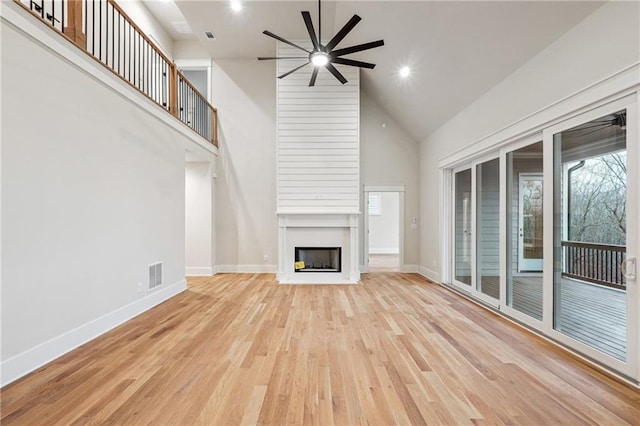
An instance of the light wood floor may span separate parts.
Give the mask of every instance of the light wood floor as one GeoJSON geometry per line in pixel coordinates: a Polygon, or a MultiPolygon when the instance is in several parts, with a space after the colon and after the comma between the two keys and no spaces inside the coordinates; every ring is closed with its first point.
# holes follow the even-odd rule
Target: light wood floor
{"type": "Polygon", "coordinates": [[[2,424],[209,424],[395,424],[640,424],[640,392],[612,379],[579,362],[561,350],[443,288],[412,274],[379,273],[364,275],[361,284],[350,286],[279,286],[271,274],[241,274],[189,280],[189,290],[48,365],[2,390],[2,424]]]}

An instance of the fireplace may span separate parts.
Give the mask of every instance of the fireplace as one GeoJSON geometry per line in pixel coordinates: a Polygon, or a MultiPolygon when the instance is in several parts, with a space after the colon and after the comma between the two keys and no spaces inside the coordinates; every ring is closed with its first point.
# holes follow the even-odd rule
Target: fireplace
{"type": "Polygon", "coordinates": [[[294,268],[295,272],[341,272],[341,247],[295,247],[295,251],[294,268]]]}
{"type": "Polygon", "coordinates": [[[282,284],[356,284],[360,279],[358,264],[358,229],[359,213],[307,213],[279,212],[279,255],[277,279],[282,284]]]}

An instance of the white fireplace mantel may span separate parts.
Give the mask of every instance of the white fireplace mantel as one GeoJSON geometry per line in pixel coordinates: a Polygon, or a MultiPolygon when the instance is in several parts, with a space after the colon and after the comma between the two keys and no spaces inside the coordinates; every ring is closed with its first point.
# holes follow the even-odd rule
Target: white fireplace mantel
{"type": "Polygon", "coordinates": [[[360,272],[358,266],[358,234],[359,212],[339,213],[308,213],[304,212],[288,213],[278,213],[279,233],[279,261],[277,279],[282,284],[356,284],[360,279],[360,272]],[[342,247],[342,272],[296,272],[294,267],[295,247],[342,247]]]}

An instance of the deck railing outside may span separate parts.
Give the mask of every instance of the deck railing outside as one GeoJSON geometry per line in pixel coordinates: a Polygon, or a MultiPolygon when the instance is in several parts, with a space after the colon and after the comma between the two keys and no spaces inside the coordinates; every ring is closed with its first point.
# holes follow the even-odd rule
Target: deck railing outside
{"type": "Polygon", "coordinates": [[[599,244],[569,241],[562,241],[564,265],[563,272],[563,276],[619,289],[626,289],[626,282],[621,266],[626,257],[626,246],[599,244]]]}
{"type": "Polygon", "coordinates": [[[186,124],[199,134],[217,146],[217,111],[177,68],[175,64],[162,51],[128,16],[114,0],[13,0],[29,10],[116,74],[125,81],[186,124]]]}

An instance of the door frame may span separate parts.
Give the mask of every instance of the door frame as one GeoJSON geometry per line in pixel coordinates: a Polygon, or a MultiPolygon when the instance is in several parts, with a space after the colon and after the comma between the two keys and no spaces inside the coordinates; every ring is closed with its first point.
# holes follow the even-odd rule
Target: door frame
{"type": "Polygon", "coordinates": [[[450,214],[450,229],[449,238],[451,239],[449,260],[450,258],[450,269],[451,273],[450,278],[451,284],[466,293],[470,293],[474,286],[475,249],[473,249],[475,242],[475,213],[474,209],[475,205],[475,198],[473,195],[473,191],[475,180],[474,165],[470,162],[451,170],[451,174],[450,201],[451,205],[450,214]],[[470,224],[470,239],[469,243],[471,248],[469,265],[471,282],[466,284],[456,279],[456,210],[456,174],[468,170],[471,174],[470,192],[471,196],[470,198],[471,204],[469,207],[471,211],[470,224]]]}
{"type": "Polygon", "coordinates": [[[369,218],[368,203],[369,193],[374,192],[398,192],[399,225],[398,229],[399,235],[399,272],[409,272],[405,266],[404,257],[404,243],[405,187],[404,185],[388,185],[384,186],[368,185],[363,185],[363,199],[365,208],[363,212],[363,250],[363,264],[361,268],[361,272],[369,272],[369,218]]]}
{"type": "MultiPolygon", "coordinates": [[[[592,109],[544,129],[543,133],[544,155],[544,191],[543,195],[544,209],[544,246],[547,251],[554,248],[554,156],[553,158],[554,146],[553,135],[623,109],[627,110],[627,259],[633,258],[637,259],[640,240],[640,227],[637,222],[640,218],[639,205],[640,201],[638,183],[639,177],[636,170],[640,165],[640,150],[638,146],[638,127],[640,120],[640,115],[637,103],[637,96],[635,93],[592,109]]],[[[543,330],[549,337],[595,361],[636,379],[640,378],[640,365],[638,347],[639,341],[638,330],[640,326],[638,309],[640,304],[640,297],[637,280],[627,280],[627,324],[627,342],[626,363],[617,359],[554,329],[554,255],[547,255],[544,260],[543,287],[543,330]]]]}
{"type": "MultiPolygon", "coordinates": [[[[524,268],[525,261],[524,256],[524,239],[523,234],[524,224],[523,205],[522,182],[528,180],[540,180],[543,185],[543,200],[544,198],[544,173],[534,173],[524,172],[518,174],[518,221],[519,234],[518,241],[518,272],[542,272],[543,268],[543,259],[535,259],[535,265],[537,266],[539,261],[539,268],[524,268]],[[540,179],[527,179],[535,177],[540,179]]],[[[534,264],[534,260],[530,260],[531,264],[534,264]]]]}

